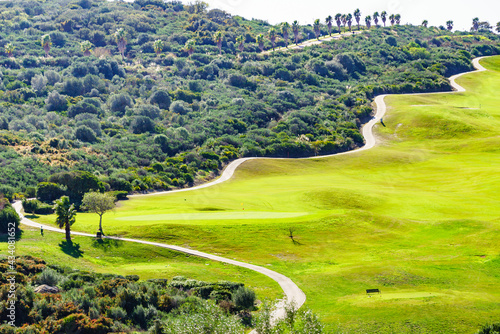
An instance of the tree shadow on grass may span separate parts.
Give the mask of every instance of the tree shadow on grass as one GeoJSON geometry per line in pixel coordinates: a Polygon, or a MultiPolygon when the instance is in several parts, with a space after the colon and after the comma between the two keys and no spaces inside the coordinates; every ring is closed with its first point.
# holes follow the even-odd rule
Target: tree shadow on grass
{"type": "MultiPolygon", "coordinates": [[[[8,234],[6,233],[0,233],[0,243],[6,243],[10,240],[11,240],[8,234]]],[[[22,237],[23,232],[21,229],[17,229],[15,235],[14,239],[15,241],[19,241],[22,237]]]]}
{"type": "Polygon", "coordinates": [[[80,244],[75,243],[71,242],[67,242],[66,240],[60,243],[59,246],[64,253],[69,255],[75,258],[78,258],[83,257],[84,252],[80,249],[80,244]]]}
{"type": "Polygon", "coordinates": [[[92,247],[100,249],[106,252],[111,249],[116,248],[122,247],[124,242],[122,240],[110,239],[106,238],[100,239],[97,238],[92,241],[92,247]]]}

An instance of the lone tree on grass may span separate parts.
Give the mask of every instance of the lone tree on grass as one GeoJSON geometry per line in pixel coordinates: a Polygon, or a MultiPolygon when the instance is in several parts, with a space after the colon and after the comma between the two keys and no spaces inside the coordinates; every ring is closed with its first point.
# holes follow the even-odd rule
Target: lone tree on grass
{"type": "Polygon", "coordinates": [[[97,192],[89,192],[84,195],[82,202],[82,207],[86,210],[98,214],[100,219],[99,224],[99,230],[103,235],[102,222],[102,217],[107,211],[112,210],[115,206],[115,197],[109,194],[97,192]]]}
{"type": "Polygon", "coordinates": [[[72,243],[71,237],[71,233],[70,228],[75,223],[76,219],[76,210],[73,203],[71,204],[68,196],[62,196],[58,201],[57,199],[54,208],[56,216],[56,222],[59,228],[65,228],[66,235],[66,239],[68,243],[72,243]]]}

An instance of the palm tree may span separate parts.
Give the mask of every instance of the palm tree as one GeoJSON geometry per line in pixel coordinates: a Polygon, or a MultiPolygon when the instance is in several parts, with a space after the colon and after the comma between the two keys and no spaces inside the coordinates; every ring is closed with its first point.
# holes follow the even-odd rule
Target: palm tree
{"type": "Polygon", "coordinates": [[[379,19],[380,15],[378,12],[375,12],[373,15],[373,19],[376,26],[378,26],[379,19]]]}
{"type": "Polygon", "coordinates": [[[332,33],[332,29],[333,19],[331,15],[329,15],[325,20],[327,26],[329,31],[329,34],[331,37],[332,33]]]}
{"type": "Polygon", "coordinates": [[[238,48],[240,51],[241,53],[242,51],[243,53],[245,40],[244,36],[241,35],[236,38],[236,42],[238,46],[238,48]]]}
{"type": "Polygon", "coordinates": [[[349,14],[351,13],[347,14],[346,19],[349,29],[349,31],[352,31],[352,18],[353,18],[351,14],[349,14]]]}
{"type": "Polygon", "coordinates": [[[292,30],[294,35],[295,43],[298,44],[299,33],[300,31],[300,26],[297,20],[295,20],[292,24],[292,30]]]}
{"type": "Polygon", "coordinates": [[[263,34],[259,34],[256,39],[256,40],[258,44],[258,46],[262,53],[264,50],[264,36],[263,34]]]}
{"type": "Polygon", "coordinates": [[[51,39],[50,35],[46,34],[47,35],[43,35],[41,39],[41,44],[44,49],[46,56],[47,57],[48,57],[51,45],[52,45],[51,39]]]}
{"type": "Polygon", "coordinates": [[[93,45],[92,44],[90,41],[84,41],[80,43],[80,47],[82,52],[83,52],[84,56],[90,56],[91,54],[91,50],[93,45]]]}
{"type": "Polygon", "coordinates": [[[271,27],[269,31],[269,38],[271,42],[273,50],[274,52],[276,42],[277,34],[276,29],[273,27],[271,27]]]}
{"type": "Polygon", "coordinates": [[[365,17],[365,20],[366,26],[369,30],[371,26],[371,16],[369,15],[365,17]]]}
{"type": "Polygon", "coordinates": [[[339,33],[340,35],[341,31],[341,27],[342,21],[341,23],[342,14],[339,13],[335,15],[335,20],[338,27],[339,33]]]}
{"type": "Polygon", "coordinates": [[[450,31],[453,29],[454,23],[452,20],[450,20],[446,22],[447,29],[450,31]]]}
{"type": "Polygon", "coordinates": [[[76,210],[73,203],[71,204],[68,196],[62,196],[58,201],[57,199],[54,208],[56,216],[56,224],[61,228],[65,228],[66,236],[67,243],[71,243],[71,234],[70,227],[75,223],[76,217],[76,210]]]}
{"type": "Polygon", "coordinates": [[[159,56],[163,50],[164,46],[164,44],[162,40],[158,39],[159,40],[155,40],[153,44],[154,50],[157,56],[159,56]]]}
{"type": "Polygon", "coordinates": [[[313,26],[316,38],[319,40],[320,32],[320,28],[321,24],[319,19],[316,19],[314,22],[313,26]]]}
{"type": "Polygon", "coordinates": [[[477,32],[479,28],[479,18],[477,17],[473,19],[473,30],[475,30],[477,32]]]}
{"type": "Polygon", "coordinates": [[[344,27],[344,32],[346,27],[347,21],[347,15],[343,14],[341,17],[341,20],[344,27]]]}
{"type": "Polygon", "coordinates": [[[119,28],[114,34],[115,39],[117,43],[118,48],[122,56],[122,59],[124,59],[124,55],[126,48],[127,41],[126,36],[126,32],[123,28],[119,28]]]}
{"type": "Polygon", "coordinates": [[[354,12],[354,17],[357,23],[358,28],[358,32],[360,29],[360,25],[361,13],[359,9],[356,9],[354,12]]]}
{"type": "Polygon", "coordinates": [[[422,23],[422,26],[426,28],[428,27],[428,20],[424,20],[422,23]]]}
{"type": "Polygon", "coordinates": [[[9,43],[4,46],[5,50],[6,54],[7,52],[8,57],[13,57],[13,52],[15,48],[15,46],[11,43],[9,43]]]}
{"type": "Polygon", "coordinates": [[[219,54],[221,54],[222,50],[221,51],[223,39],[223,33],[221,31],[217,31],[214,35],[214,41],[216,44],[219,50],[219,54]]]}
{"type": "Polygon", "coordinates": [[[396,14],[395,16],[395,20],[397,25],[400,25],[401,20],[401,16],[400,14],[396,14]]]}
{"type": "Polygon", "coordinates": [[[496,30],[499,34],[500,32],[500,23],[499,21],[496,25],[496,30]]]}
{"type": "Polygon", "coordinates": [[[188,53],[189,57],[190,56],[194,53],[196,45],[196,41],[193,39],[191,39],[187,41],[184,48],[188,53]]]}
{"type": "Polygon", "coordinates": [[[380,14],[382,22],[383,22],[385,28],[386,24],[387,17],[387,13],[386,11],[382,11],[382,13],[380,14]]]}
{"type": "Polygon", "coordinates": [[[286,47],[287,49],[288,47],[289,31],[290,27],[289,23],[285,22],[283,24],[282,22],[280,29],[281,27],[281,32],[285,41],[286,47]]]}
{"type": "Polygon", "coordinates": [[[392,13],[389,17],[389,19],[392,27],[395,23],[395,15],[393,14],[392,13]]]}

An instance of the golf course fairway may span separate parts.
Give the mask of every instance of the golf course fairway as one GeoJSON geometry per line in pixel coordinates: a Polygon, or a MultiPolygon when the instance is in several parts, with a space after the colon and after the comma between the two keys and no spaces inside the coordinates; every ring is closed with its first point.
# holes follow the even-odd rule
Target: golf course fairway
{"type": "MultiPolygon", "coordinates": [[[[490,57],[480,62],[489,71],[466,74],[456,81],[468,91],[463,93],[389,96],[385,98],[388,108],[383,124],[375,127],[379,145],[371,150],[322,159],[294,160],[250,160],[241,165],[229,181],[211,187],[193,191],[154,196],[137,197],[121,202],[116,210],[103,216],[104,233],[175,244],[267,267],[291,278],[307,295],[306,305],[319,314],[330,332],[355,333],[473,333],[484,324],[500,320],[500,94],[500,57],[490,57]],[[381,295],[366,296],[365,289],[380,288],[381,295]]],[[[73,230],[88,232],[97,231],[99,218],[96,214],[79,214],[73,230]]],[[[55,216],[40,216],[35,221],[51,225],[55,216]]]]}

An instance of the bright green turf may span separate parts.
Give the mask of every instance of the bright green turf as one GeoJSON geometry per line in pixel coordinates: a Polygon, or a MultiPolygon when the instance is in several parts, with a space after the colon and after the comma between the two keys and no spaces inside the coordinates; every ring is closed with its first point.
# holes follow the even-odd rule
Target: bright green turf
{"type": "MultiPolygon", "coordinates": [[[[306,293],[308,306],[319,313],[330,329],[340,328],[349,333],[472,333],[484,323],[500,319],[500,95],[500,56],[481,61],[493,71],[465,75],[458,81],[470,91],[458,94],[388,96],[389,109],[384,121],[387,127],[376,126],[383,143],[371,151],[325,159],[299,160],[266,160],[245,162],[229,182],[193,192],[138,198],[123,202],[115,212],[104,215],[104,227],[107,232],[183,245],[266,266],[291,277],[306,293]],[[381,288],[382,296],[366,297],[363,293],[366,288],[381,288]],[[290,228],[294,229],[295,243],[288,237],[290,228]],[[271,219],[269,212],[283,216],[279,219],[271,219]],[[285,218],[294,211],[301,216],[285,218]],[[151,214],[151,221],[143,219],[151,214]]],[[[79,213],[74,229],[93,232],[97,230],[98,216],[79,213]]],[[[44,217],[39,220],[47,224],[54,217],[44,217]]]]}
{"type": "MultiPolygon", "coordinates": [[[[16,256],[30,255],[42,258],[48,263],[61,265],[76,269],[123,275],[139,275],[141,279],[162,278],[170,279],[176,276],[181,276],[211,282],[226,280],[241,282],[255,290],[261,299],[274,299],[282,296],[281,288],[273,280],[249,270],[172,251],[157,247],[106,239],[100,242],[93,238],[73,236],[73,241],[78,248],[69,249],[63,247],[64,234],[45,232],[42,238],[39,230],[28,227],[23,227],[23,232],[20,238],[16,243],[16,256]]],[[[2,237],[0,245],[0,257],[7,255],[5,237],[2,237]]]]}

